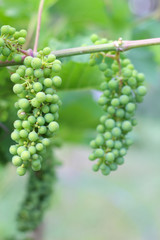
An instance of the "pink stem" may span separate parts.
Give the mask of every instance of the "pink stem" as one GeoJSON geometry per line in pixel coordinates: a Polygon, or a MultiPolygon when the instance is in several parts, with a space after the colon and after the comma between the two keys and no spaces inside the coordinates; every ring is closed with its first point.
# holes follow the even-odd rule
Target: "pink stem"
{"type": "Polygon", "coordinates": [[[34,52],[37,52],[38,44],[40,30],[41,22],[41,17],[43,8],[44,0],[41,0],[40,2],[38,14],[37,26],[36,35],[34,47],[34,52]]]}

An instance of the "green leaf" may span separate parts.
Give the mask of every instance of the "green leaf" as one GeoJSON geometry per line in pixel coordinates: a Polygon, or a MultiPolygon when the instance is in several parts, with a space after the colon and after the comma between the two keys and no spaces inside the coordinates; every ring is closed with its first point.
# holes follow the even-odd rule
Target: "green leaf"
{"type": "Polygon", "coordinates": [[[99,89],[99,87],[101,83],[103,80],[103,75],[99,70],[97,67],[91,67],[86,63],[79,63],[73,62],[69,62],[65,64],[64,64],[62,69],[62,73],[60,74],[63,80],[63,84],[62,85],[61,90],[68,90],[87,89],[99,89]]]}

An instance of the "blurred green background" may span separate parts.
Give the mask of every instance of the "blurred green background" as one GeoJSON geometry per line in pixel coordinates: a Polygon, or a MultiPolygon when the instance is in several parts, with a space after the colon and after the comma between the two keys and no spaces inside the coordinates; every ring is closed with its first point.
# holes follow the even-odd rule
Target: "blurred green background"
{"type": "MultiPolygon", "coordinates": [[[[104,240],[108,239],[119,240],[160,240],[160,226],[159,203],[160,192],[159,188],[160,182],[159,172],[160,166],[160,154],[159,150],[160,142],[160,103],[160,46],[130,50],[127,54],[137,69],[146,75],[148,90],[144,103],[140,105],[137,112],[138,126],[134,129],[133,136],[135,142],[125,159],[125,164],[109,176],[105,177],[97,173],[93,173],[91,169],[92,163],[88,162],[89,148],[89,142],[95,135],[95,129],[99,118],[102,113],[96,102],[97,90],[102,79],[97,69],[88,66],[89,55],[78,56],[62,59],[63,63],[63,85],[60,93],[63,103],[60,112],[60,129],[58,137],[63,146],[56,150],[56,154],[62,162],[62,166],[57,169],[58,180],[55,188],[51,206],[44,219],[44,240],[104,240]]],[[[53,50],[58,49],[80,46],[84,44],[90,44],[90,34],[96,33],[103,37],[116,40],[120,37],[126,40],[159,37],[160,15],[160,0],[154,0],[70,0],[45,0],[39,43],[39,49],[49,45],[53,50]]],[[[12,235],[20,235],[16,231],[16,213],[24,196],[27,177],[17,177],[15,168],[9,163],[6,167],[0,166],[0,240],[12,235]]],[[[0,25],[9,24],[19,29],[24,28],[29,30],[25,48],[32,48],[34,43],[34,36],[36,25],[37,12],[39,1],[23,0],[0,0],[0,25]]],[[[14,68],[0,69],[0,121],[12,131],[12,124],[16,116],[13,106],[16,99],[12,92],[12,83],[9,79],[9,74],[14,68]]],[[[11,157],[7,151],[11,142],[10,135],[6,133],[0,128],[0,162],[10,161],[11,157]]]]}

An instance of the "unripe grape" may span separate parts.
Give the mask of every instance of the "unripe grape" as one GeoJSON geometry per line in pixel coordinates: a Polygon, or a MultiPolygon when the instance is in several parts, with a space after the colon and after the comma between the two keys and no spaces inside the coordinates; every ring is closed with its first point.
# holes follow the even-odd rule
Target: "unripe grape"
{"type": "Polygon", "coordinates": [[[31,63],[33,58],[31,56],[27,56],[24,60],[24,62],[25,66],[30,67],[31,67],[31,63]]]}
{"type": "Polygon", "coordinates": [[[44,146],[48,146],[50,144],[50,140],[48,138],[44,138],[42,141],[42,143],[44,146]]]}
{"type": "Polygon", "coordinates": [[[17,155],[16,155],[12,157],[12,162],[14,166],[21,166],[22,162],[22,159],[17,155]]]}
{"type": "Polygon", "coordinates": [[[41,69],[38,69],[34,70],[34,75],[36,78],[40,78],[43,77],[43,70],[41,69]]]}
{"type": "Polygon", "coordinates": [[[62,79],[58,76],[56,76],[52,78],[53,85],[56,87],[60,87],[62,83],[62,79]]]}
{"type": "Polygon", "coordinates": [[[49,123],[48,127],[51,132],[54,132],[58,130],[59,128],[59,124],[57,122],[53,121],[49,123]]]}
{"type": "Polygon", "coordinates": [[[105,126],[109,129],[110,129],[114,128],[115,124],[115,121],[112,119],[107,119],[105,122],[105,126]]]}
{"type": "Polygon", "coordinates": [[[125,108],[127,112],[131,113],[135,111],[135,107],[136,107],[134,103],[128,103],[125,108]]]}
{"type": "Polygon", "coordinates": [[[94,43],[99,39],[97,35],[96,34],[92,34],[90,38],[93,43],[94,43]]]}
{"type": "Polygon", "coordinates": [[[26,147],[22,146],[21,146],[17,148],[17,153],[20,157],[22,153],[24,151],[26,151],[26,147]]]}
{"type": "Polygon", "coordinates": [[[97,158],[100,158],[104,156],[104,150],[102,149],[96,149],[94,153],[97,158]]]}
{"type": "Polygon", "coordinates": [[[52,70],[56,73],[60,72],[61,70],[61,65],[57,63],[54,63],[52,66],[52,70]]]}
{"type": "Polygon", "coordinates": [[[104,144],[104,139],[102,135],[98,135],[95,140],[95,141],[98,147],[99,146],[100,146],[104,144]]]}
{"type": "Polygon", "coordinates": [[[9,149],[9,151],[12,155],[16,155],[17,153],[17,146],[15,145],[11,145],[9,149]]]}
{"type": "Polygon", "coordinates": [[[107,68],[107,64],[102,62],[102,63],[99,64],[99,67],[100,71],[105,71],[107,68]]]}
{"type": "Polygon", "coordinates": [[[117,164],[115,163],[111,163],[109,166],[110,170],[114,171],[117,170],[117,164]]]}
{"type": "Polygon", "coordinates": [[[52,86],[52,80],[49,78],[45,78],[43,84],[45,85],[43,86],[50,87],[52,86]]]}
{"type": "Polygon", "coordinates": [[[29,140],[34,142],[35,141],[38,139],[38,135],[35,131],[31,131],[33,132],[30,132],[28,136],[29,140]]]}
{"type": "Polygon", "coordinates": [[[105,132],[104,135],[105,140],[108,140],[112,138],[112,136],[111,132],[105,132]]]}
{"type": "Polygon", "coordinates": [[[28,150],[30,153],[32,155],[36,153],[36,148],[34,146],[30,146],[28,149],[28,150]]]}
{"type": "Polygon", "coordinates": [[[25,38],[21,37],[18,38],[18,43],[21,45],[23,45],[25,42],[26,41],[25,38]]]}
{"type": "Polygon", "coordinates": [[[122,89],[122,93],[125,95],[129,95],[131,92],[131,88],[128,86],[124,86],[122,89]]]}
{"type": "Polygon", "coordinates": [[[30,156],[30,152],[26,150],[22,152],[21,155],[22,160],[26,161],[29,160],[30,156]]]}
{"type": "Polygon", "coordinates": [[[29,115],[28,120],[31,124],[34,124],[36,122],[36,118],[34,116],[30,116],[29,115]]]}
{"type": "Polygon", "coordinates": [[[34,69],[38,69],[41,68],[42,64],[42,63],[41,59],[40,59],[36,57],[34,58],[32,58],[31,65],[34,69]]]}
{"type": "Polygon", "coordinates": [[[2,34],[7,35],[9,32],[9,26],[7,25],[3,25],[1,28],[1,34],[4,35],[2,34]]]}
{"type": "Polygon", "coordinates": [[[101,105],[105,105],[107,102],[108,101],[106,97],[102,96],[98,99],[98,104],[101,105]]]}
{"type": "Polygon", "coordinates": [[[108,152],[110,153],[107,153],[105,157],[106,161],[110,162],[114,161],[115,157],[113,153],[112,152],[108,152]]]}
{"type": "Polygon", "coordinates": [[[19,131],[15,130],[11,133],[11,136],[12,140],[16,141],[19,140],[20,136],[19,135],[19,131]]]}
{"type": "Polygon", "coordinates": [[[27,31],[25,29],[21,29],[19,33],[21,37],[24,37],[25,38],[27,34],[27,31]]]}
{"type": "Polygon", "coordinates": [[[112,135],[116,137],[119,137],[121,134],[121,129],[118,127],[114,127],[112,130],[112,135]]]}
{"type": "Polygon", "coordinates": [[[13,122],[15,123],[13,124],[16,129],[21,129],[22,127],[22,121],[21,120],[17,120],[13,122]]]}
{"type": "Polygon", "coordinates": [[[92,140],[90,143],[90,147],[93,148],[97,148],[97,146],[95,140],[92,140]]]}
{"type": "Polygon", "coordinates": [[[43,50],[44,55],[49,55],[51,53],[51,49],[49,47],[45,47],[43,50]]]}
{"type": "Polygon", "coordinates": [[[124,158],[122,157],[120,157],[116,159],[116,163],[119,165],[122,165],[124,162],[124,158]]]}
{"type": "Polygon", "coordinates": [[[45,93],[43,92],[38,92],[36,95],[36,99],[41,103],[45,101],[46,97],[45,93]]]}
{"type": "Polygon", "coordinates": [[[107,165],[106,168],[103,170],[101,170],[102,174],[106,176],[107,175],[109,175],[110,171],[110,169],[107,165]]]}
{"type": "Polygon", "coordinates": [[[130,121],[124,121],[122,124],[122,129],[127,132],[132,130],[132,126],[130,121]]]}
{"type": "Polygon", "coordinates": [[[42,151],[43,149],[43,144],[42,143],[38,143],[37,145],[36,143],[36,147],[37,151],[42,151]]]}
{"type": "Polygon", "coordinates": [[[138,73],[137,78],[139,82],[143,82],[145,78],[143,73],[138,73]]]}
{"type": "Polygon", "coordinates": [[[110,139],[106,141],[106,144],[108,148],[113,148],[114,146],[114,141],[110,139]]]}
{"type": "Polygon", "coordinates": [[[103,133],[105,131],[105,127],[101,124],[98,125],[96,130],[98,131],[96,132],[103,133]]]}
{"type": "Polygon", "coordinates": [[[56,59],[56,56],[53,54],[49,54],[47,61],[50,63],[55,61],[54,60],[56,59]]]}
{"type": "Polygon", "coordinates": [[[19,133],[20,137],[25,138],[28,136],[28,132],[27,131],[23,129],[22,131],[21,129],[19,133]]]}
{"type": "Polygon", "coordinates": [[[18,83],[20,79],[20,77],[18,73],[13,73],[11,76],[11,81],[15,83],[18,83]]]}
{"type": "Polygon", "coordinates": [[[138,95],[143,96],[145,96],[147,92],[147,90],[145,86],[139,86],[137,89],[137,91],[138,95]]]}
{"type": "Polygon", "coordinates": [[[17,173],[20,177],[21,176],[25,175],[26,171],[26,168],[22,167],[18,167],[17,169],[17,173]]]}
{"type": "Polygon", "coordinates": [[[92,167],[92,170],[96,172],[97,171],[99,170],[99,165],[98,164],[94,164],[92,167]]]}
{"type": "Polygon", "coordinates": [[[94,161],[96,158],[94,154],[92,154],[94,153],[90,154],[88,158],[89,158],[90,161],[94,161]]]}
{"type": "Polygon", "coordinates": [[[119,106],[119,99],[118,98],[114,98],[113,100],[112,98],[111,105],[115,107],[119,106]]]}
{"type": "Polygon", "coordinates": [[[44,115],[45,121],[48,123],[52,122],[54,119],[54,115],[50,113],[48,113],[44,115]]]}
{"type": "Polygon", "coordinates": [[[34,97],[31,101],[31,104],[32,106],[37,108],[40,107],[41,103],[35,98],[34,97]]]}
{"type": "Polygon", "coordinates": [[[15,84],[13,88],[13,92],[17,94],[23,93],[22,92],[24,89],[23,85],[19,84],[15,84]]]}
{"type": "Polygon", "coordinates": [[[129,97],[126,95],[121,95],[120,98],[120,103],[124,105],[126,105],[129,101],[129,97]]]}
{"type": "Polygon", "coordinates": [[[29,101],[27,99],[23,98],[21,99],[19,99],[18,103],[20,108],[23,109],[25,109],[29,107],[30,105],[29,101]]]}
{"type": "Polygon", "coordinates": [[[38,133],[40,134],[44,134],[48,131],[47,130],[46,126],[42,126],[38,129],[38,133]]]}

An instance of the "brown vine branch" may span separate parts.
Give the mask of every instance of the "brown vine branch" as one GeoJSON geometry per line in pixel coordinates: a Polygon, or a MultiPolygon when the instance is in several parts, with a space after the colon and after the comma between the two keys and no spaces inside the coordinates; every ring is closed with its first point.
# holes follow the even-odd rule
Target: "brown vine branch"
{"type": "Polygon", "coordinates": [[[37,25],[36,34],[34,48],[34,52],[37,52],[38,44],[39,37],[40,31],[41,21],[42,9],[43,11],[44,0],[40,0],[40,3],[38,13],[37,25]]]}
{"type": "MultiPolygon", "coordinates": [[[[130,50],[136,48],[145,47],[147,46],[160,45],[160,38],[151,38],[153,39],[149,39],[130,41],[122,41],[121,39],[117,41],[113,41],[112,43],[96,45],[87,46],[83,47],[79,47],[67,49],[59,50],[51,52],[58,58],[60,58],[78,55],[87,54],[98,52],[122,52],[130,50]]],[[[27,55],[23,55],[22,57],[22,61],[18,63],[13,60],[9,61],[3,61],[5,62],[0,61],[0,67],[8,66],[19,65],[23,64],[23,61],[26,56],[27,55]]],[[[37,53],[30,50],[26,50],[27,54],[31,56],[36,56],[37,53]]]]}

